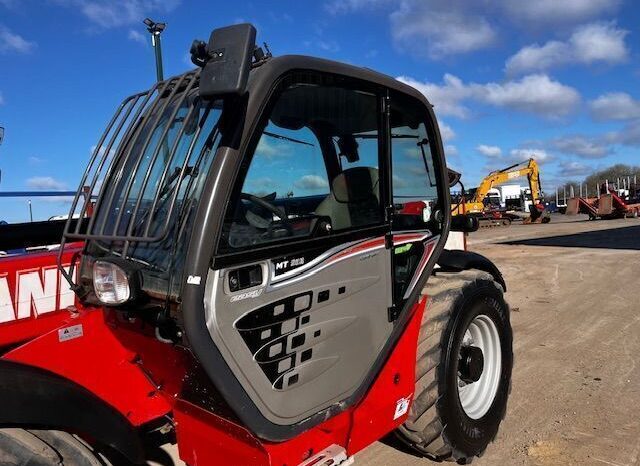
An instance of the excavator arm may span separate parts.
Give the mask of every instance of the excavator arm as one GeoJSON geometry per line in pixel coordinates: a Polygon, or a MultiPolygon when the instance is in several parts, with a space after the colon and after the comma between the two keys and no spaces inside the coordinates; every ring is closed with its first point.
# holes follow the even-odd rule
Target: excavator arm
{"type": "Polygon", "coordinates": [[[525,161],[491,173],[482,180],[473,197],[467,202],[455,209],[453,213],[455,215],[465,212],[468,213],[482,213],[485,209],[483,201],[491,189],[496,186],[518,178],[527,178],[532,198],[534,209],[532,209],[532,220],[536,220],[540,215],[540,210],[537,206],[543,202],[543,193],[541,188],[541,184],[539,167],[536,161],[532,158],[525,161]]]}
{"type": "Polygon", "coordinates": [[[513,165],[504,169],[492,172],[482,180],[471,202],[481,204],[491,188],[517,178],[524,177],[528,179],[529,185],[534,203],[541,202],[542,196],[539,169],[537,162],[532,158],[527,161],[513,165]]]}

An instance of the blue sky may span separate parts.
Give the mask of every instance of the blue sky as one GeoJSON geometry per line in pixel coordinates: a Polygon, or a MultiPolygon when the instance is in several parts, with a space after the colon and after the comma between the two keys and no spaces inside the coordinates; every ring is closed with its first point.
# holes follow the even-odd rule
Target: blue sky
{"type": "MultiPolygon", "coordinates": [[[[640,3],[632,0],[542,0],[523,2],[508,0],[374,0],[245,2],[168,0],[0,0],[0,125],[6,128],[5,142],[0,148],[1,190],[40,189],[75,189],[92,147],[118,102],[126,95],[151,86],[155,77],[152,51],[142,21],[146,16],[169,23],[163,39],[166,75],[177,74],[192,67],[186,55],[193,38],[206,39],[213,27],[248,20],[258,27],[260,41],[266,40],[275,54],[299,53],[326,57],[376,69],[415,85],[434,103],[446,141],[448,162],[463,173],[467,186],[473,186],[489,170],[534,156],[543,164],[543,182],[547,191],[568,179],[579,179],[594,170],[618,162],[640,164],[640,40],[640,3]]],[[[29,220],[26,199],[0,200],[0,218],[10,221],[29,220]]],[[[41,219],[68,210],[63,201],[34,200],[34,218],[41,219]]]]}

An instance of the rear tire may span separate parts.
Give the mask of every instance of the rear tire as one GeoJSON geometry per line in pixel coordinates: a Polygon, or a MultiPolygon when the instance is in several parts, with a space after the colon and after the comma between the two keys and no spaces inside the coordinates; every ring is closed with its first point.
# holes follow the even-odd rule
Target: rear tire
{"type": "Polygon", "coordinates": [[[5,466],[113,466],[108,460],[79,438],[66,432],[51,430],[28,430],[16,428],[0,429],[0,465],[5,466]]]}
{"type": "Polygon", "coordinates": [[[438,273],[430,278],[423,292],[429,299],[421,327],[417,352],[415,396],[407,421],[396,431],[401,440],[422,455],[437,461],[454,461],[467,465],[476,456],[481,456],[490,442],[494,440],[501,422],[505,415],[510,388],[513,359],[511,330],[508,306],[504,300],[502,287],[488,273],[472,270],[458,273],[438,273]],[[464,366],[460,360],[462,347],[463,354],[469,354],[469,346],[483,347],[484,361],[476,382],[471,382],[468,374],[470,363],[464,366]],[[478,338],[477,331],[478,326],[491,330],[488,337],[478,338]],[[481,394],[471,397],[463,395],[465,387],[481,394]],[[479,342],[469,343],[470,329],[479,342]],[[487,345],[485,341],[494,341],[494,345],[487,345]],[[468,380],[468,387],[460,378],[468,380]],[[500,348],[492,352],[491,347],[500,348]],[[460,392],[459,385],[465,385],[460,392]]]}

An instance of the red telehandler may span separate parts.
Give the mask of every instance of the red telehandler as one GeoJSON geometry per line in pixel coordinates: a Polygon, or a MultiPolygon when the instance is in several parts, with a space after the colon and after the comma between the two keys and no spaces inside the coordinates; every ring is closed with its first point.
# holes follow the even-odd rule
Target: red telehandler
{"type": "Polygon", "coordinates": [[[77,465],[145,464],[158,444],[177,442],[180,457],[188,466],[239,465],[347,465],[357,452],[391,433],[417,454],[432,459],[467,463],[487,449],[505,415],[513,360],[509,309],[503,297],[506,285],[495,264],[475,253],[443,249],[450,230],[470,230],[479,226],[461,214],[452,220],[448,177],[438,125],[430,103],[417,90],[369,69],[303,56],[273,57],[255,46],[255,29],[247,23],[213,30],[208,43],[195,40],[190,53],[197,68],[125,99],[97,144],[72,205],[58,253],[59,270],[81,303],[60,327],[5,352],[0,359],[0,464],[77,465]],[[83,187],[92,192],[101,184],[92,216],[86,217],[92,201],[82,198],[83,187]]]}
{"type": "MultiPolygon", "coordinates": [[[[0,353],[59,327],[69,316],[65,309],[77,303],[73,291],[56,266],[57,248],[66,222],[59,220],[51,221],[0,225],[0,353]]],[[[68,247],[61,259],[62,265],[68,268],[74,254],[81,252],[82,242],[68,247]]]]}

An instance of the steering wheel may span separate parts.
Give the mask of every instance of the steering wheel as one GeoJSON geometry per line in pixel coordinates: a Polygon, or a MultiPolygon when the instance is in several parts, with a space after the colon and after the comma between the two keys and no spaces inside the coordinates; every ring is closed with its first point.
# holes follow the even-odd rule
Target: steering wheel
{"type": "MultiPolygon", "coordinates": [[[[285,213],[273,204],[260,197],[247,193],[241,193],[240,198],[248,201],[252,203],[269,211],[280,219],[282,225],[287,231],[288,235],[293,235],[293,228],[290,221],[287,217],[285,213]]],[[[272,229],[270,225],[269,230],[272,234],[272,229]]]]}

